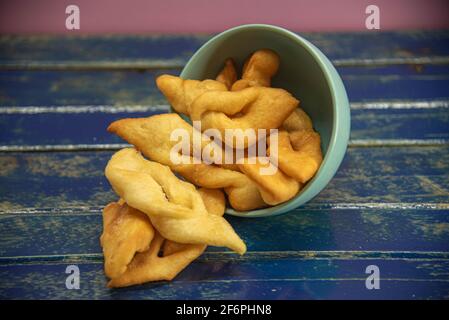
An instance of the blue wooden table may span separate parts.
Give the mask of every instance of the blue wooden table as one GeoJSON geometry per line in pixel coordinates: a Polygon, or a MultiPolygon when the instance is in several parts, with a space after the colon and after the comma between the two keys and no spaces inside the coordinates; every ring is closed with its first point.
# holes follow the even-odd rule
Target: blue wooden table
{"type": "Polygon", "coordinates": [[[352,122],[351,141],[343,164],[333,180],[321,194],[303,207],[282,216],[257,219],[228,218],[248,246],[248,253],[241,258],[220,248],[211,248],[171,282],[163,282],[116,290],[107,289],[99,238],[102,227],[101,208],[116,198],[103,174],[104,167],[111,154],[125,144],[121,139],[106,132],[107,125],[114,120],[125,117],[140,117],[166,112],[169,106],[154,86],[155,76],[164,73],[177,74],[190,56],[210,36],[152,36],[0,37],[0,298],[53,299],[141,299],[344,299],[351,298],[372,299],[383,298],[438,299],[449,298],[449,31],[436,32],[304,34],[330,58],[343,78],[351,102],[352,122]],[[68,290],[65,285],[67,265],[80,266],[80,290],[68,290]],[[380,289],[367,290],[365,268],[375,264],[380,270],[380,289]]]}

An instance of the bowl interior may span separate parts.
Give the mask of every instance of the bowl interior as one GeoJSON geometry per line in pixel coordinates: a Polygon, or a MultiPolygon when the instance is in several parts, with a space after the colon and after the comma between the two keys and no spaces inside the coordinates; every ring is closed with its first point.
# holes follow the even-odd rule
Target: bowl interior
{"type": "MultiPolygon", "coordinates": [[[[300,105],[312,119],[315,130],[320,132],[323,155],[327,153],[331,140],[334,124],[334,110],[332,93],[325,73],[317,58],[316,48],[306,41],[283,29],[265,25],[249,25],[228,30],[213,38],[197,51],[182,71],[181,76],[186,79],[214,79],[221,69],[226,58],[232,57],[236,63],[239,73],[246,58],[259,49],[270,48],[280,55],[280,67],[278,73],[273,79],[272,86],[286,89],[300,100],[300,105]]],[[[302,204],[298,199],[310,186],[319,174],[319,171],[295,198],[278,206],[241,213],[228,208],[227,213],[244,216],[266,216],[284,212],[302,204]],[[292,202],[296,203],[292,207],[292,202]]]]}

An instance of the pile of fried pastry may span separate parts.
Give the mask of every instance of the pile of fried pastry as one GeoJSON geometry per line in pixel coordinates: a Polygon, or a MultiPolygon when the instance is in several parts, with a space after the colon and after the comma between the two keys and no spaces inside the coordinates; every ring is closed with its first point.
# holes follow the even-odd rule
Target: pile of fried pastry
{"type": "MultiPolygon", "coordinates": [[[[170,153],[177,142],[170,138],[173,130],[181,128],[192,138],[196,129],[176,113],[155,115],[145,118],[123,119],[113,122],[107,130],[118,135],[135,147],[122,149],[114,154],[106,166],[105,174],[119,200],[106,206],[103,211],[103,232],[100,239],[104,255],[106,276],[110,279],[108,287],[122,287],[160,280],[171,280],[194,260],[201,255],[208,245],[228,248],[239,254],[246,253],[246,245],[223,216],[227,205],[238,211],[246,211],[279,204],[293,198],[314,175],[320,166],[322,159],[319,134],[314,131],[310,118],[299,106],[299,101],[284,89],[271,87],[272,77],[277,73],[280,62],[279,56],[271,50],[263,49],[253,53],[245,63],[239,80],[233,59],[227,59],[215,80],[186,80],[170,75],[159,76],[156,81],[157,86],[177,112],[188,117],[193,121],[201,121],[200,146],[202,150],[209,148],[211,143],[225,143],[213,140],[204,133],[210,128],[224,133],[226,129],[277,129],[277,171],[270,175],[262,175],[260,169],[268,163],[257,158],[252,161],[237,161],[233,163],[195,162],[172,163],[170,153]]],[[[272,147],[267,138],[266,143],[268,160],[272,147]]],[[[245,147],[254,142],[247,140],[245,147]]],[[[192,153],[183,157],[195,157],[192,153]]]]}

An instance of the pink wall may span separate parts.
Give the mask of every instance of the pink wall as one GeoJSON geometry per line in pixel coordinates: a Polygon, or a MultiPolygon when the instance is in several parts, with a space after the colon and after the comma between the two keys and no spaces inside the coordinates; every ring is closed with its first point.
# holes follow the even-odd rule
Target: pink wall
{"type": "Polygon", "coordinates": [[[204,32],[217,32],[239,24],[252,23],[266,23],[278,25],[297,31],[328,31],[365,30],[365,7],[373,3],[381,8],[381,30],[404,29],[422,29],[449,28],[449,0],[443,0],[321,0],[190,0],[186,1],[178,0],[56,0],[11,0],[0,2],[0,33],[146,33],[150,32],[173,33],[204,32]],[[65,7],[70,4],[79,5],[81,13],[81,29],[73,31],[65,30],[65,7]]]}

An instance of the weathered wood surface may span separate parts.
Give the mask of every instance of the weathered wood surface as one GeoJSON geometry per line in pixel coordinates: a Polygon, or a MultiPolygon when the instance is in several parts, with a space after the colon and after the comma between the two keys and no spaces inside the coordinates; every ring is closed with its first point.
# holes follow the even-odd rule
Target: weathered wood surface
{"type": "MultiPolygon", "coordinates": [[[[342,205],[352,203],[448,203],[449,185],[449,146],[435,147],[350,148],[337,174],[327,187],[310,204],[342,205]]],[[[6,153],[0,154],[1,169],[0,200],[0,209],[7,212],[25,208],[46,208],[53,207],[60,208],[76,206],[100,206],[116,198],[103,173],[107,162],[113,153],[109,151],[96,152],[6,153]]]]}
{"type": "MultiPolygon", "coordinates": [[[[128,105],[132,104],[145,105],[153,105],[167,102],[155,86],[154,78],[162,73],[179,74],[180,69],[158,69],[140,72],[132,71],[112,71],[108,72],[88,71],[26,71],[22,70],[10,71],[0,71],[0,100],[1,106],[37,106],[68,105],[128,105]]],[[[344,67],[338,68],[348,93],[349,99],[354,102],[362,101],[435,99],[448,98],[449,69],[446,65],[426,66],[419,68],[404,65],[395,67],[349,68],[344,67]]]]}
{"type": "MultiPolygon", "coordinates": [[[[305,250],[310,253],[335,250],[342,251],[368,251],[383,252],[396,251],[400,252],[419,251],[444,252],[447,248],[447,239],[449,235],[449,210],[411,209],[297,209],[287,216],[257,220],[249,219],[227,218],[246,243],[248,248],[248,256],[241,259],[249,259],[252,254],[263,253],[267,256],[295,255],[305,250]]],[[[0,229],[3,240],[0,246],[0,263],[29,263],[31,257],[49,257],[53,260],[61,261],[71,256],[95,255],[97,260],[102,260],[98,237],[102,230],[101,210],[78,209],[76,213],[53,213],[2,215],[0,229]]],[[[209,247],[207,252],[220,253],[221,258],[225,260],[234,255],[219,248],[209,247]]],[[[343,257],[346,253],[342,253],[333,258],[343,257]]]]}
{"type": "MultiPolygon", "coordinates": [[[[360,148],[350,148],[340,169],[327,188],[310,203],[315,203],[335,205],[349,203],[447,203],[449,191],[449,146],[444,147],[360,148]]],[[[1,166],[0,207],[5,212],[26,208],[85,206],[100,206],[116,198],[115,197],[102,171],[113,152],[17,153],[5,153],[0,155],[1,166]]]]}
{"type": "MultiPolygon", "coordinates": [[[[112,122],[120,118],[147,117],[155,114],[168,112],[168,105],[160,105],[156,106],[135,106],[121,107],[105,106],[45,107],[12,109],[10,113],[2,114],[0,109],[0,147],[6,150],[14,150],[13,146],[23,146],[74,145],[87,145],[91,148],[95,148],[99,144],[105,145],[125,143],[118,136],[108,133],[105,128],[112,122]]],[[[407,108],[395,109],[391,107],[384,108],[382,103],[377,103],[370,107],[364,105],[354,104],[351,113],[351,143],[372,143],[376,140],[423,140],[429,143],[449,143],[449,100],[437,102],[437,107],[433,107],[427,102],[423,108],[419,102],[407,104],[407,108]]]]}
{"type": "Polygon", "coordinates": [[[291,257],[285,258],[274,257],[234,260],[219,260],[204,258],[196,261],[180,274],[176,281],[155,283],[127,288],[111,290],[107,288],[101,262],[81,262],[77,260],[61,263],[38,263],[19,265],[0,265],[0,272],[0,297],[38,299],[172,299],[176,297],[180,299],[346,299],[436,299],[447,298],[447,274],[449,267],[448,258],[433,257],[429,260],[417,258],[387,259],[383,257],[359,258],[355,255],[349,255],[344,258],[291,257]],[[365,286],[365,272],[366,265],[377,265],[384,271],[380,290],[367,290],[365,286]],[[79,290],[69,290],[65,289],[66,266],[71,263],[78,265],[82,276],[79,290]]]}
{"type": "MultiPolygon", "coordinates": [[[[77,69],[81,67],[88,68],[104,68],[108,70],[115,68],[147,69],[152,66],[158,68],[162,65],[170,67],[182,67],[194,52],[198,48],[211,37],[210,35],[170,36],[146,36],[83,36],[62,37],[48,36],[22,37],[0,37],[0,58],[3,68],[58,68],[64,70],[71,67],[77,69]]],[[[380,32],[344,33],[299,33],[318,46],[336,65],[371,65],[376,61],[381,64],[398,64],[414,62],[446,62],[449,55],[448,41],[449,37],[449,31],[429,31],[425,32],[380,32]]]]}
{"type": "Polygon", "coordinates": [[[324,191],[309,203],[285,215],[263,219],[228,218],[248,244],[248,254],[241,258],[220,248],[211,248],[174,281],[117,290],[106,289],[98,238],[101,231],[101,207],[116,198],[103,175],[104,166],[114,150],[123,146],[124,142],[105,131],[107,125],[117,118],[146,116],[167,111],[166,102],[154,87],[154,77],[163,72],[177,74],[190,56],[209,36],[199,36],[5,37],[0,38],[0,298],[13,298],[192,299],[276,299],[375,298],[449,299],[449,31],[432,32],[304,34],[335,63],[347,89],[352,109],[351,146],[339,171],[324,191]],[[64,269],[70,264],[77,264],[81,270],[81,290],[66,290],[64,269]],[[367,290],[365,268],[371,264],[379,266],[381,273],[381,290],[367,290]]]}

